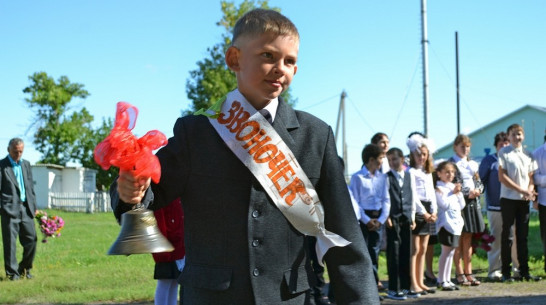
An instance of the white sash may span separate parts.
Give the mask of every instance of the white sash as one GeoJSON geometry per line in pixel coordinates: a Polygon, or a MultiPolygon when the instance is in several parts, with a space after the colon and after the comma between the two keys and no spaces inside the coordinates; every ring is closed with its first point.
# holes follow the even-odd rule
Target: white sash
{"type": "Polygon", "coordinates": [[[325,229],[323,207],[313,186],[289,148],[267,120],[251,105],[247,101],[237,89],[228,94],[222,105],[219,113],[212,113],[209,109],[207,115],[212,125],[226,144],[233,152],[250,170],[279,209],[287,219],[297,230],[303,234],[317,237],[316,249],[318,261],[322,264],[323,257],[329,248],[336,246],[343,247],[351,243],[342,237],[325,229]]]}

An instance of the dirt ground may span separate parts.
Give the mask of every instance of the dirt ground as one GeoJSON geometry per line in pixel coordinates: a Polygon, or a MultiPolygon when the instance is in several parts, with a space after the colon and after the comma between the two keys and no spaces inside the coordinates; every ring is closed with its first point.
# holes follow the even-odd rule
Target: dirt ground
{"type": "Polygon", "coordinates": [[[503,283],[482,282],[482,285],[471,287],[462,287],[457,291],[444,291],[438,290],[433,294],[429,294],[418,298],[403,300],[393,300],[385,298],[380,304],[425,304],[430,305],[435,304],[450,305],[454,304],[461,305],[473,305],[477,304],[500,305],[523,304],[546,304],[546,280],[538,282],[517,282],[509,284],[503,283]]]}
{"type": "MultiPolygon", "coordinates": [[[[477,305],[481,304],[494,305],[502,305],[523,304],[530,305],[535,304],[546,305],[546,279],[539,282],[517,282],[509,284],[502,283],[484,282],[481,285],[473,287],[460,287],[460,290],[447,292],[438,290],[433,294],[429,294],[418,298],[403,300],[393,300],[386,298],[381,302],[382,305],[395,304],[407,304],[446,305],[477,305]]],[[[139,302],[135,303],[118,304],[110,303],[106,305],[154,305],[150,302],[139,302]]],[[[87,304],[90,305],[100,305],[98,304],[87,304]]],[[[388,284],[384,281],[384,285],[388,284]]],[[[385,295],[384,291],[381,295],[385,295]]]]}

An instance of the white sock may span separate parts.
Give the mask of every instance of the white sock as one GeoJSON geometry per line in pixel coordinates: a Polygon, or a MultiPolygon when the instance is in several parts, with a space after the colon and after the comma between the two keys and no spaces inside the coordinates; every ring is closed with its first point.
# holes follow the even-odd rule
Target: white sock
{"type": "Polygon", "coordinates": [[[157,305],[176,305],[178,297],[178,284],[176,279],[157,279],[157,285],[155,293],[155,297],[154,304],[157,305]]]}

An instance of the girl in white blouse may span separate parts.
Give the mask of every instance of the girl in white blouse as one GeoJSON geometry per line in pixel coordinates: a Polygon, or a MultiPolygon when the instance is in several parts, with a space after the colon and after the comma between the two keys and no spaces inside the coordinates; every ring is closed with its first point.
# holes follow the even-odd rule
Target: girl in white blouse
{"type": "Polygon", "coordinates": [[[454,163],[448,161],[444,161],[438,165],[436,172],[439,179],[436,185],[436,193],[438,208],[438,218],[437,227],[438,239],[442,248],[439,260],[438,277],[438,282],[442,290],[447,291],[451,291],[456,289],[455,284],[451,282],[451,271],[454,252],[459,243],[459,238],[463,228],[464,222],[462,216],[461,211],[465,206],[465,201],[461,191],[461,186],[452,182],[455,176],[456,171],[456,167],[454,163]]]}
{"type": "Polygon", "coordinates": [[[432,157],[430,151],[430,143],[421,133],[412,133],[406,142],[410,151],[410,166],[409,170],[415,178],[416,190],[420,200],[420,203],[416,205],[416,214],[415,218],[416,226],[412,233],[412,254],[411,258],[412,288],[413,292],[419,295],[435,291],[424,284],[424,275],[425,255],[428,244],[429,236],[436,233],[435,223],[437,219],[437,205],[436,198],[432,176],[434,170],[432,157]]]}
{"type": "Polygon", "coordinates": [[[485,228],[479,197],[484,189],[478,173],[479,165],[474,161],[469,158],[471,144],[471,140],[468,136],[460,134],[454,140],[453,147],[455,155],[449,160],[456,164],[456,171],[455,182],[461,184],[462,190],[466,205],[462,212],[464,224],[459,243],[459,247],[455,250],[454,259],[456,274],[456,282],[463,286],[475,286],[480,285],[480,281],[475,278],[472,269],[472,256],[473,252],[472,245],[472,237],[474,233],[484,232],[485,228]],[[462,264],[464,262],[464,269],[462,264]]]}

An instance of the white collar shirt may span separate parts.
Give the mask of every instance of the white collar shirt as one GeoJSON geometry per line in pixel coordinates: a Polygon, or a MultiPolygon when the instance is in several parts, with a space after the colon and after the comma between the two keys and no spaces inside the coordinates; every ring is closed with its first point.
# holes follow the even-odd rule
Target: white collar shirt
{"type": "Polygon", "coordinates": [[[390,212],[390,198],[388,190],[388,184],[386,181],[386,175],[382,173],[378,170],[372,175],[364,165],[361,170],[352,175],[350,183],[350,189],[356,202],[357,202],[360,208],[361,220],[366,225],[370,220],[369,216],[365,214],[365,210],[372,210],[376,211],[381,210],[381,213],[377,220],[383,224],[386,220],[390,212]]]}

